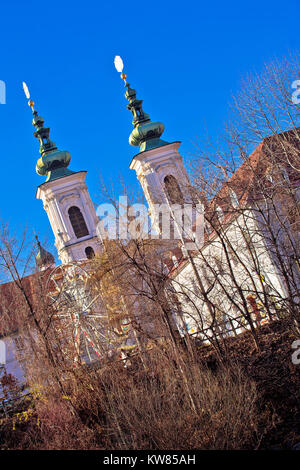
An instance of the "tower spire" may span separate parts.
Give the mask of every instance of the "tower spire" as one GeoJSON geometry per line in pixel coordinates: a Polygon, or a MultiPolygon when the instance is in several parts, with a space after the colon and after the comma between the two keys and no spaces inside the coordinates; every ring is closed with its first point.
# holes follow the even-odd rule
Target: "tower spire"
{"type": "Polygon", "coordinates": [[[36,168],[36,172],[41,176],[47,175],[46,182],[62,177],[75,173],[67,168],[71,159],[70,153],[66,151],[59,151],[55,143],[50,138],[50,128],[44,128],[44,119],[40,116],[38,114],[34,107],[35,105],[34,101],[30,99],[30,94],[27,86],[25,82],[23,82],[23,86],[24,92],[28,100],[28,106],[32,109],[33,117],[32,123],[36,130],[34,133],[34,137],[38,139],[40,143],[40,149],[39,149],[41,156],[37,161],[36,168]]]}
{"type": "Polygon", "coordinates": [[[164,124],[161,122],[152,122],[148,114],[144,112],[142,105],[143,101],[136,98],[136,90],[132,89],[127,81],[127,75],[123,71],[123,62],[120,56],[116,56],[114,62],[117,71],[121,73],[121,77],[124,81],[124,85],[126,88],[125,97],[129,102],[127,109],[131,111],[133,118],[132,125],[133,123],[134,128],[129,137],[129,143],[134,146],[139,146],[141,152],[168,144],[168,142],[164,141],[160,138],[164,131],[164,124]]]}
{"type": "Polygon", "coordinates": [[[55,260],[53,255],[42,247],[37,235],[35,235],[37,245],[38,249],[38,252],[36,256],[36,261],[37,267],[41,270],[43,270],[50,266],[55,265],[55,260]]]}

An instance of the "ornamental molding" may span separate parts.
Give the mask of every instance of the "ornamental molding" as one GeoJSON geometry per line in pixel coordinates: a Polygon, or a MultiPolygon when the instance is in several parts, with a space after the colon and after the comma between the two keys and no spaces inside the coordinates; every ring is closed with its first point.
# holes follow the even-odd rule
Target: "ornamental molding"
{"type": "Polygon", "coordinates": [[[71,193],[67,194],[66,194],[60,197],[58,201],[60,203],[62,203],[64,200],[64,205],[66,201],[67,200],[71,198],[76,199],[80,198],[80,194],[76,192],[71,193]]]}

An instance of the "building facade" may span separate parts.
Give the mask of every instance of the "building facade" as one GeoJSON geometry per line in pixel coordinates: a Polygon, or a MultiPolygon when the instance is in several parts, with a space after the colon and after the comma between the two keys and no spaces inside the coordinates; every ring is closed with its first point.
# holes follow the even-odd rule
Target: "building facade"
{"type": "MultiPolygon", "coordinates": [[[[218,327],[221,335],[238,334],[248,328],[271,320],[280,311],[287,310],[290,298],[299,299],[299,219],[299,210],[300,183],[299,174],[287,160],[283,162],[266,151],[272,146],[269,141],[265,141],[246,160],[233,176],[205,206],[205,231],[198,245],[192,249],[186,246],[190,239],[185,232],[165,248],[171,252],[169,268],[169,281],[166,289],[176,325],[181,334],[194,334],[206,341],[218,327]],[[266,204],[266,192],[273,194],[266,204]]],[[[69,152],[59,150],[54,142],[50,140],[50,129],[44,127],[44,119],[34,110],[34,103],[29,101],[33,114],[34,135],[39,140],[41,156],[36,165],[37,174],[47,178],[37,189],[36,197],[42,201],[53,232],[59,259],[65,265],[90,259],[103,250],[102,244],[97,234],[98,218],[85,181],[86,171],[74,172],[68,168],[71,158],[69,152]]],[[[130,144],[139,148],[139,152],[131,160],[130,169],[135,170],[147,201],[152,225],[158,234],[163,234],[159,215],[166,213],[174,217],[171,207],[188,205],[192,207],[191,225],[197,221],[198,213],[195,207],[199,202],[192,188],[179,151],[180,142],[167,142],[161,139],[165,126],[160,122],[152,122],[148,114],[143,111],[142,102],[136,98],[136,91],[131,88],[125,77],[127,107],[133,115],[133,129],[129,138],[130,144]]],[[[54,267],[54,258],[38,244],[37,264],[40,271],[54,267]]],[[[16,332],[10,335],[16,344],[16,332]]]]}

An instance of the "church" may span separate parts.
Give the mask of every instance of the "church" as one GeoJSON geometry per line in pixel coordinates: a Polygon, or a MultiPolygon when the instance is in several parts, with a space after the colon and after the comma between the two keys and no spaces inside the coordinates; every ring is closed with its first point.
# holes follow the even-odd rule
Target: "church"
{"type": "MultiPolygon", "coordinates": [[[[172,218],[171,231],[180,233],[169,242],[169,258],[164,260],[169,280],[166,295],[169,300],[174,322],[180,336],[191,335],[204,342],[214,338],[237,335],[248,329],[254,332],[259,325],[275,320],[280,312],[291,311],[295,321],[300,322],[295,307],[299,300],[299,215],[300,179],[291,159],[285,158],[285,152],[279,149],[283,142],[292,145],[299,150],[299,140],[295,143],[294,130],[264,139],[261,143],[211,200],[206,200],[204,195],[195,191],[191,184],[179,150],[180,142],[168,142],[162,139],[165,125],[161,122],[153,122],[143,109],[142,102],[122,71],[121,78],[125,81],[127,108],[133,115],[133,129],[129,138],[129,144],[140,149],[129,164],[130,170],[134,170],[146,198],[152,226],[158,234],[163,235],[163,221],[165,213],[172,218]],[[178,218],[173,212],[184,207],[191,207],[189,228],[194,228],[200,219],[201,237],[193,240],[193,230],[188,233],[178,227],[186,216],[186,212],[178,218]],[[298,211],[289,212],[289,208],[298,206],[298,211]]],[[[59,149],[50,137],[50,130],[36,110],[34,102],[30,98],[28,103],[33,113],[34,136],[39,140],[41,155],[36,164],[36,171],[45,180],[37,187],[36,198],[41,200],[55,238],[55,247],[62,265],[85,262],[102,253],[103,245],[98,229],[100,221],[88,190],[85,171],[73,171],[70,167],[71,157],[68,151],[59,149]]],[[[43,248],[38,240],[38,252],[36,258],[37,270],[47,272],[55,269],[54,256],[43,248]]],[[[17,331],[3,332],[0,325],[0,338],[18,341],[17,331]]],[[[10,353],[6,371],[13,372],[15,365],[14,354],[10,353]]],[[[2,295],[6,288],[3,284],[1,288],[2,295]]]]}
{"type": "MultiPolygon", "coordinates": [[[[46,177],[45,181],[37,188],[36,198],[42,200],[44,209],[47,213],[54,236],[59,259],[64,263],[88,259],[101,251],[101,241],[97,235],[97,227],[99,220],[92,202],[85,181],[86,171],[73,172],[69,167],[71,158],[69,152],[59,150],[54,142],[50,138],[50,129],[44,126],[44,119],[40,117],[34,107],[34,101],[28,100],[33,112],[33,125],[36,129],[34,136],[39,140],[41,157],[37,161],[36,170],[39,175],[46,177]]],[[[152,226],[160,233],[158,209],[168,210],[169,203],[192,204],[191,186],[179,150],[180,142],[174,142],[170,143],[161,139],[164,129],[163,123],[151,121],[149,115],[144,112],[142,106],[142,100],[137,99],[135,91],[126,80],[126,75],[122,73],[126,89],[125,97],[128,101],[127,109],[131,111],[133,118],[132,124],[134,128],[129,137],[129,143],[134,146],[139,147],[139,153],[135,155],[129,165],[130,169],[135,171],[146,198],[152,226]]],[[[39,254],[39,264],[43,262],[39,254]]]]}

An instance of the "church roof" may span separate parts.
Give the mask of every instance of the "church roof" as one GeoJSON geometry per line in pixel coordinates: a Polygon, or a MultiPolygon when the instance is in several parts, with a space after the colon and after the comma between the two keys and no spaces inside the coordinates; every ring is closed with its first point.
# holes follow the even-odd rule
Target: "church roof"
{"type": "MultiPolygon", "coordinates": [[[[288,171],[291,184],[296,187],[300,184],[300,172],[294,169],[299,167],[300,155],[300,142],[299,137],[300,131],[300,127],[285,132],[267,137],[261,142],[236,171],[223,185],[211,201],[206,204],[205,210],[208,220],[217,216],[215,207],[219,206],[222,210],[225,217],[220,225],[227,226],[241,213],[238,209],[233,209],[230,190],[234,191],[238,199],[240,210],[250,206],[255,200],[259,200],[263,195],[261,187],[257,183],[258,177],[265,187],[272,187],[272,182],[267,177],[272,165],[276,165],[284,168],[288,171]],[[284,148],[291,150],[288,152],[284,152],[284,148]]],[[[175,275],[189,262],[188,258],[182,256],[177,266],[173,265],[170,270],[170,277],[175,275]]],[[[217,235],[213,229],[210,234],[204,230],[204,244],[202,248],[215,239],[217,235]]],[[[197,257],[198,251],[194,250],[193,255],[197,257]]]]}

